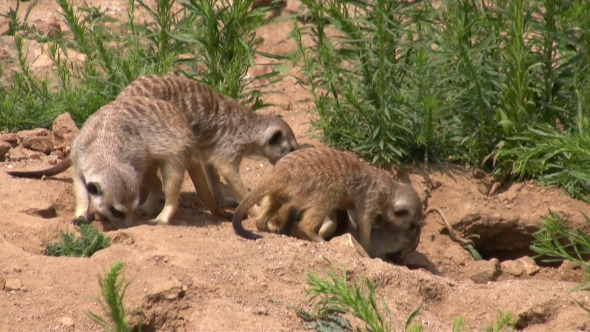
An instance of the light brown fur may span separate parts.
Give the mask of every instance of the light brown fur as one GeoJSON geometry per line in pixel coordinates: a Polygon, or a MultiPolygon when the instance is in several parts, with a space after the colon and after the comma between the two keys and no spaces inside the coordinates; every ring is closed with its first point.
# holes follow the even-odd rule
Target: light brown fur
{"type": "Polygon", "coordinates": [[[77,222],[84,222],[88,214],[90,201],[98,212],[111,220],[127,226],[132,222],[136,210],[152,212],[156,206],[163,190],[165,197],[165,206],[159,215],[150,222],[155,223],[167,224],[178,209],[180,194],[185,170],[191,161],[192,155],[191,149],[194,139],[183,115],[172,104],[146,98],[136,97],[115,101],[103,107],[87,119],[78,136],[73,142],[71,156],[74,172],[73,180],[76,197],[76,208],[75,215],[77,222]],[[140,192],[142,186],[149,191],[144,203],[139,207],[140,192]],[[157,172],[159,168],[162,176],[162,182],[158,179],[157,172]]]}
{"type": "MultiPolygon", "coordinates": [[[[89,117],[73,142],[70,156],[57,165],[46,170],[27,172],[10,172],[15,176],[37,177],[54,175],[73,165],[73,180],[76,202],[74,224],[86,223],[89,218],[89,209],[92,204],[96,211],[110,220],[123,226],[129,226],[137,212],[154,213],[163,190],[165,197],[165,207],[157,217],[149,222],[167,224],[178,209],[179,200],[185,169],[189,169],[189,174],[194,182],[204,183],[205,179],[200,168],[191,170],[190,165],[194,164],[195,157],[193,153],[194,136],[183,113],[167,102],[140,97],[131,97],[117,100],[103,107],[89,117]],[[140,196],[148,196],[140,207],[140,196]],[[158,177],[157,171],[160,170],[163,182],[158,177]],[[147,195],[142,195],[142,190],[147,190],[147,195]]],[[[212,205],[213,199],[208,190],[202,193],[212,205]]],[[[223,211],[216,210],[217,214],[223,216],[223,211]]]]}
{"type": "Polygon", "coordinates": [[[353,153],[340,151],[328,148],[306,148],[290,153],[279,161],[273,170],[239,205],[234,215],[233,224],[236,233],[247,238],[256,238],[260,236],[243,229],[241,222],[244,214],[255,204],[261,201],[261,211],[256,222],[257,228],[268,231],[270,222],[275,231],[289,233],[297,237],[317,241],[323,241],[333,235],[340,218],[335,218],[335,213],[349,211],[351,216],[348,228],[371,257],[387,258],[399,262],[406,253],[413,251],[418,246],[423,220],[422,204],[415,190],[409,185],[395,181],[390,174],[358,159],[353,153]],[[300,221],[291,220],[300,217],[300,221]]]}
{"type": "MultiPolygon", "coordinates": [[[[121,92],[119,99],[137,95],[171,102],[186,115],[195,138],[194,150],[200,161],[210,190],[219,203],[231,204],[230,200],[222,196],[220,175],[224,177],[239,203],[249,193],[239,174],[239,165],[245,156],[257,156],[265,158],[273,164],[286,154],[296,149],[298,146],[291,129],[283,120],[275,116],[260,114],[245,108],[233,99],[219,93],[212,88],[184,77],[169,75],[164,76],[149,75],[138,78],[121,92]]],[[[198,193],[207,190],[202,181],[198,193]]]]}

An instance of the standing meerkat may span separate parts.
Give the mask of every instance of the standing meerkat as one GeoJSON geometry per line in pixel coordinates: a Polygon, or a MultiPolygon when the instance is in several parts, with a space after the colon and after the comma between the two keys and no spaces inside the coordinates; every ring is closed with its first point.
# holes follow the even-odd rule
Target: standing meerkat
{"type": "Polygon", "coordinates": [[[361,160],[353,153],[321,147],[303,149],[290,153],[279,161],[271,172],[239,205],[233,217],[233,227],[237,234],[250,240],[261,236],[244,229],[242,225],[244,214],[255,204],[261,201],[260,213],[256,220],[257,229],[268,230],[269,221],[276,223],[278,218],[279,225],[274,228],[300,238],[321,242],[333,235],[343,214],[346,219],[346,209],[351,213],[350,223],[358,241],[370,256],[401,262],[405,254],[415,250],[419,242],[423,219],[422,203],[415,190],[409,185],[395,181],[390,174],[361,160]],[[301,219],[295,222],[293,218],[301,219]]]}
{"type": "Polygon", "coordinates": [[[169,75],[147,75],[137,79],[124,89],[118,98],[122,99],[132,96],[141,96],[168,101],[185,113],[196,140],[194,147],[199,158],[209,187],[214,198],[221,204],[234,204],[230,199],[224,197],[221,191],[220,174],[227,181],[238,203],[249,193],[239,174],[239,167],[243,157],[254,156],[265,158],[273,165],[286,154],[295,150],[298,146],[292,130],[287,123],[277,116],[256,113],[243,107],[235,100],[219,93],[210,87],[184,77],[169,75]]]}
{"type": "MultiPolygon", "coordinates": [[[[74,225],[88,222],[89,209],[91,204],[98,213],[121,226],[130,226],[136,212],[154,213],[163,190],[165,197],[165,206],[159,215],[148,223],[168,224],[178,208],[185,168],[189,170],[193,183],[199,175],[190,169],[194,156],[193,148],[194,137],[183,113],[168,102],[141,97],[130,97],[112,102],[103,107],[89,117],[72,144],[70,156],[59,164],[47,170],[28,172],[9,172],[10,175],[32,177],[54,175],[66,169],[71,163],[74,171],[73,180],[76,203],[74,225]],[[139,206],[141,188],[147,190],[147,199],[139,206]],[[161,170],[162,182],[158,177],[157,170],[161,170]]],[[[214,200],[207,190],[209,201],[214,200]]]]}

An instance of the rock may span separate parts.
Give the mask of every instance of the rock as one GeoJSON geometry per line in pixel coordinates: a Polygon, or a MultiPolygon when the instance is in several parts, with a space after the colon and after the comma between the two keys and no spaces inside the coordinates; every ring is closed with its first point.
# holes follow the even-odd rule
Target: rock
{"type": "Polygon", "coordinates": [[[155,286],[149,293],[146,297],[148,303],[160,302],[164,300],[171,301],[179,299],[183,297],[185,293],[185,287],[175,278],[171,278],[173,279],[157,280],[155,282],[155,286]]]}
{"type": "MultiPolygon", "coordinates": [[[[49,163],[53,165],[57,163],[57,159],[58,159],[63,159],[65,158],[65,154],[61,151],[59,150],[55,150],[51,152],[50,155],[53,156],[57,157],[58,158],[56,159],[52,159],[48,160],[49,163]]],[[[54,147],[55,149],[55,146],[54,147]]]]}
{"type": "Polygon", "coordinates": [[[54,122],[52,127],[52,131],[50,135],[53,143],[54,150],[64,153],[68,152],[69,149],[73,140],[78,134],[79,130],[76,124],[69,113],[64,113],[57,117],[54,122]]]}
{"type": "Polygon", "coordinates": [[[6,291],[15,290],[20,290],[22,287],[22,283],[20,279],[16,278],[11,278],[13,279],[6,279],[5,286],[4,285],[6,291]]]}
{"type": "Polygon", "coordinates": [[[27,138],[37,136],[49,136],[50,132],[48,129],[42,128],[35,128],[37,129],[28,130],[24,130],[20,131],[16,134],[19,141],[23,141],[27,138]]]}
{"type": "Polygon", "coordinates": [[[62,32],[60,23],[56,17],[55,16],[51,16],[44,27],[40,29],[49,37],[55,37],[57,36],[62,32]]]}
{"type": "Polygon", "coordinates": [[[540,269],[540,268],[536,263],[531,257],[526,256],[520,258],[516,260],[518,262],[523,266],[524,270],[527,274],[527,275],[531,276],[537,273],[540,269]]]}
{"type": "Polygon", "coordinates": [[[37,157],[39,157],[39,153],[26,149],[25,148],[21,146],[17,146],[17,147],[11,149],[8,154],[8,158],[7,158],[9,161],[16,162],[32,158],[33,155],[37,155],[37,157]]]}
{"type": "Polygon", "coordinates": [[[8,152],[13,147],[9,143],[4,141],[0,141],[0,161],[4,161],[5,159],[5,157],[8,152]]]}
{"type": "Polygon", "coordinates": [[[340,246],[354,248],[358,254],[362,257],[369,258],[369,255],[356,239],[349,233],[345,233],[345,234],[334,238],[329,241],[330,245],[334,244],[340,246]]]}
{"type": "Polygon", "coordinates": [[[47,136],[32,136],[24,139],[21,143],[23,147],[31,150],[41,152],[45,154],[49,154],[53,149],[53,144],[51,138],[47,136]]]}
{"type": "Polygon", "coordinates": [[[500,269],[499,259],[494,258],[488,261],[485,260],[475,261],[468,267],[471,271],[469,278],[476,283],[480,284],[484,284],[490,281],[494,281],[498,276],[500,269]]]}
{"type": "Polygon", "coordinates": [[[13,147],[17,145],[18,139],[17,134],[15,133],[7,133],[3,134],[0,134],[0,142],[5,142],[9,144],[13,147]]]}
{"type": "Polygon", "coordinates": [[[57,213],[54,205],[46,202],[41,202],[33,201],[28,204],[29,206],[24,210],[19,211],[32,216],[37,216],[42,218],[49,219],[57,217],[57,213]]]}
{"type": "Polygon", "coordinates": [[[5,278],[0,276],[0,290],[4,290],[5,288],[6,279],[5,278]]]}
{"type": "Polygon", "coordinates": [[[501,262],[500,266],[503,273],[507,273],[511,275],[516,276],[518,277],[523,275],[525,271],[524,268],[520,262],[512,260],[507,260],[502,262],[501,262]]]}

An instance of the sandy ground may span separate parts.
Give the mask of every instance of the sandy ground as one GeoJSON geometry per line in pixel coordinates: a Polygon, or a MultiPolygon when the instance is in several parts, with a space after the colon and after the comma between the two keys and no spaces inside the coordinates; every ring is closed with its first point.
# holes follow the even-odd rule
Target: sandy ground
{"type": "MultiPolygon", "coordinates": [[[[391,311],[393,330],[402,330],[408,315],[421,305],[422,310],[415,322],[423,325],[425,331],[449,331],[456,316],[464,317],[467,330],[480,330],[492,325],[499,311],[513,313],[519,329],[530,331],[565,331],[590,330],[590,315],[578,306],[577,302],[590,306],[587,292],[570,292],[583,278],[583,272],[570,264],[538,265],[528,257],[532,235],[549,209],[561,213],[572,227],[590,229],[581,214],[590,215],[590,205],[570,198],[560,189],[540,186],[532,181],[513,185],[490,197],[485,194],[492,184],[491,177],[468,167],[449,164],[429,168],[419,167],[395,168],[396,177],[413,184],[423,200],[425,209],[440,208],[462,236],[478,234],[475,245],[484,256],[484,261],[475,261],[463,247],[451,240],[437,213],[428,213],[419,248],[401,266],[379,260],[360,257],[343,236],[326,243],[315,243],[267,233],[262,240],[248,241],[235,235],[231,226],[208,213],[198,199],[187,176],[183,189],[181,208],[169,226],[138,225],[117,231],[108,223],[95,221],[94,225],[106,231],[113,244],[89,258],[57,258],[44,255],[46,243],[59,240],[59,230],[71,231],[74,202],[70,170],[47,180],[15,179],[0,171],[0,331],[82,331],[99,329],[85,315],[86,311],[101,312],[97,275],[105,272],[118,261],[124,262],[124,277],[130,281],[125,300],[130,320],[136,323],[141,315],[145,322],[144,330],[172,331],[269,330],[303,330],[301,319],[296,314],[298,309],[312,310],[313,306],[306,294],[307,274],[324,275],[331,268],[345,268],[351,277],[362,275],[378,285],[377,295],[386,301],[391,311]]],[[[311,104],[300,101],[310,96],[292,77],[288,77],[272,88],[277,92],[266,97],[265,101],[276,105],[262,111],[281,115],[293,128],[300,143],[320,144],[309,130],[311,104]]],[[[293,48],[293,42],[286,39],[292,25],[289,20],[262,27],[259,32],[265,51],[283,53],[293,48]]],[[[246,160],[242,165],[242,175],[249,187],[253,187],[273,167],[263,160],[246,160]]],[[[44,168],[52,157],[34,152],[37,157],[0,163],[0,170],[44,168]]],[[[52,1],[42,0],[29,19],[40,25],[60,18],[52,1]]],[[[0,61],[11,63],[13,50],[11,37],[1,36],[0,43],[0,61]]],[[[124,1],[103,1],[99,3],[110,12],[124,11],[124,1]]],[[[50,63],[41,55],[35,64],[35,70],[52,70],[50,63]]],[[[289,2],[284,14],[299,11],[298,2],[289,2]]],[[[5,13],[14,1],[0,5],[0,12],[5,13]]],[[[253,75],[266,71],[267,67],[259,66],[252,70],[253,75]]],[[[0,18],[0,31],[6,27],[6,19],[0,18]]],[[[253,221],[245,220],[245,226],[254,230],[253,221]]],[[[39,51],[33,42],[30,57],[39,51]]]]}

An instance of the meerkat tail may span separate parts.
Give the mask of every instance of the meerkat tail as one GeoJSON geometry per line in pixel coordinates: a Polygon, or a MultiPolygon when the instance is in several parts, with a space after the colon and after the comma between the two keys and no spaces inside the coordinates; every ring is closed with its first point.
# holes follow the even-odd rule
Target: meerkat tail
{"type": "Polygon", "coordinates": [[[15,177],[32,178],[41,178],[44,176],[51,176],[56,175],[68,169],[72,165],[72,161],[69,155],[59,163],[47,169],[34,171],[7,171],[6,173],[10,175],[15,177]]]}
{"type": "Polygon", "coordinates": [[[244,238],[253,240],[255,239],[262,238],[262,236],[245,229],[242,224],[242,221],[245,213],[242,210],[241,212],[238,208],[234,214],[232,221],[232,225],[236,234],[244,238]]]}

